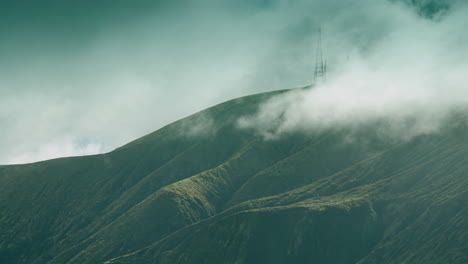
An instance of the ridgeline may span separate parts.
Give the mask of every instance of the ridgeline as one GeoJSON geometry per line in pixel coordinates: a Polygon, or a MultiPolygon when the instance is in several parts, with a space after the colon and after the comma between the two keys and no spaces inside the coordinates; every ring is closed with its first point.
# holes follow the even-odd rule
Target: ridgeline
{"type": "Polygon", "coordinates": [[[342,129],[310,133],[289,133],[275,140],[265,140],[253,130],[240,129],[235,125],[239,117],[255,113],[261,103],[271,97],[288,91],[279,91],[239,98],[210,108],[169,125],[107,154],[59,159],[24,165],[0,166],[0,264],[81,263],[158,263],[162,264],[191,263],[328,263],[338,264],[425,263],[468,263],[468,129],[465,117],[456,117],[454,126],[434,135],[422,135],[403,142],[385,142],[376,135],[377,127],[363,128],[359,135],[366,141],[344,141],[348,131],[342,129]],[[207,118],[214,120],[211,133],[185,133],[207,118]]]}

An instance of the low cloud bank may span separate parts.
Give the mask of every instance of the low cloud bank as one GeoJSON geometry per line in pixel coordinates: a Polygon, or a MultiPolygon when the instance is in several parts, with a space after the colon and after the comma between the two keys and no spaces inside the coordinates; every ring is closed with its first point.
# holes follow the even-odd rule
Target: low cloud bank
{"type": "Polygon", "coordinates": [[[46,160],[55,158],[60,157],[66,157],[79,156],[90,155],[94,154],[101,153],[103,148],[99,143],[90,143],[82,144],[69,140],[71,141],[58,142],[60,143],[55,142],[44,144],[42,144],[36,148],[30,148],[28,152],[23,152],[19,154],[11,156],[7,161],[8,164],[21,164],[34,162],[46,160]]]}
{"type": "MultiPolygon", "coordinates": [[[[371,15],[363,16],[368,25],[361,25],[362,32],[375,32],[375,25],[380,24],[381,32],[366,49],[345,39],[330,37],[329,42],[346,43],[342,48],[350,53],[335,52],[345,56],[341,59],[335,59],[326,81],[321,83],[310,89],[298,90],[276,97],[263,104],[255,115],[242,117],[237,121],[240,128],[254,128],[266,138],[276,138],[293,131],[316,131],[347,128],[352,130],[373,122],[380,122],[386,125],[379,129],[378,134],[385,138],[405,140],[421,134],[436,133],[448,125],[448,118],[453,112],[460,111],[468,106],[468,38],[465,33],[468,22],[468,5],[460,3],[438,19],[428,19],[420,16],[400,4],[371,3],[367,1],[358,1],[365,2],[371,15]]],[[[329,28],[329,32],[338,32],[337,28],[329,28]]]]}
{"type": "MultiPolygon", "coordinates": [[[[466,4],[456,0],[358,0],[354,1],[332,0],[296,0],[238,1],[228,0],[119,2],[115,5],[97,4],[93,1],[46,1],[39,8],[10,1],[9,8],[0,8],[0,15],[5,18],[4,27],[0,26],[0,54],[3,59],[0,63],[0,164],[39,160],[63,156],[107,152],[179,119],[228,99],[250,94],[307,85],[313,77],[315,31],[320,24],[323,28],[325,53],[330,67],[328,82],[308,92],[276,99],[264,106],[257,116],[244,117],[243,127],[256,127],[260,133],[276,136],[290,130],[323,128],[361,122],[383,116],[397,118],[411,114],[419,123],[413,131],[432,131],[441,126],[436,120],[443,120],[449,109],[466,97],[465,81],[468,38],[464,30],[468,28],[466,4]],[[80,142],[94,142],[102,147],[86,151],[57,148],[53,151],[42,151],[50,146],[81,146],[80,142]],[[439,10],[431,2],[450,3],[439,10]]],[[[203,123],[183,128],[184,136],[209,136],[218,128],[208,117],[203,123]]]]}

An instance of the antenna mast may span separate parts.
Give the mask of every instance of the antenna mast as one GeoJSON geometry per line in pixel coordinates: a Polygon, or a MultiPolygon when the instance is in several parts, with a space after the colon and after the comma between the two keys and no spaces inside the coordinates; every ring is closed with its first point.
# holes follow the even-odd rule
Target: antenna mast
{"type": "Polygon", "coordinates": [[[316,46],[316,53],[314,73],[314,84],[316,84],[326,79],[327,67],[326,60],[325,62],[323,57],[322,42],[322,30],[320,26],[318,29],[318,36],[316,46]]]}

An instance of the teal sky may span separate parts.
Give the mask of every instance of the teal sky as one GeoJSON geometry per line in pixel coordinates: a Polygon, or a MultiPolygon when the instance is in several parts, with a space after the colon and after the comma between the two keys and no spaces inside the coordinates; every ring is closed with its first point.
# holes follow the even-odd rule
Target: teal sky
{"type": "Polygon", "coordinates": [[[316,28],[321,24],[325,30],[325,52],[331,65],[339,65],[350,56],[357,54],[363,57],[377,47],[391,33],[402,25],[396,21],[400,15],[410,13],[421,20],[436,24],[448,18],[458,1],[422,1],[416,6],[395,0],[322,1],[314,0],[199,1],[109,0],[43,0],[8,0],[0,2],[0,164],[29,162],[63,156],[78,155],[106,152],[189,114],[228,99],[252,93],[306,85],[311,81],[314,57],[313,53],[316,28]]]}

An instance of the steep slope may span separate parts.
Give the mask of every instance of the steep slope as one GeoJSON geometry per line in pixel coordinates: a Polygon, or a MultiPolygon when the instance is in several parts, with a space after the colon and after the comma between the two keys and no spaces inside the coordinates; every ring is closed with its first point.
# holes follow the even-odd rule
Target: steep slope
{"type": "Polygon", "coordinates": [[[307,263],[311,262],[324,263],[466,263],[468,240],[467,225],[468,176],[468,144],[466,137],[460,140],[453,135],[450,139],[426,137],[397,147],[377,155],[337,173],[320,179],[311,184],[277,195],[248,201],[231,208],[216,216],[173,234],[149,247],[113,260],[107,263],[307,263]]]}
{"type": "MultiPolygon", "coordinates": [[[[251,133],[239,133],[232,129],[233,120],[236,116],[254,111],[259,102],[271,96],[271,94],[253,96],[231,101],[207,110],[170,125],[108,154],[92,156],[60,159],[25,165],[3,166],[0,171],[0,263],[43,263],[55,257],[72,252],[90,241],[94,235],[109,229],[110,224],[121,218],[130,210],[163,187],[200,173],[217,167],[229,159],[256,137],[251,133]],[[200,136],[190,129],[202,123],[210,123],[205,120],[211,120],[216,126],[209,129],[218,136],[200,136]]],[[[162,235],[173,230],[165,227],[162,235]]],[[[148,240],[148,236],[141,236],[141,240],[148,240]]]]}
{"type": "Polygon", "coordinates": [[[241,116],[254,113],[262,102],[286,91],[280,91],[241,98],[213,107],[170,125],[107,154],[54,160],[32,164],[0,167],[0,263],[306,263],[468,263],[468,239],[467,205],[468,197],[468,132],[466,116],[454,116],[454,126],[434,135],[427,135],[396,143],[383,141],[377,134],[378,123],[362,129],[360,136],[366,139],[347,142],[343,140],[349,132],[343,129],[310,134],[298,133],[285,135],[276,140],[265,140],[253,131],[236,128],[236,121],[241,116]]]}

